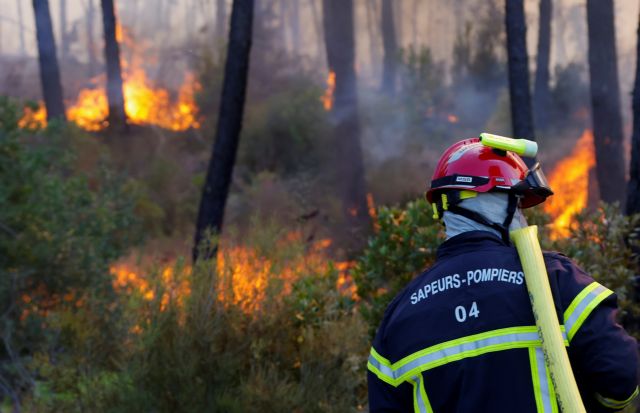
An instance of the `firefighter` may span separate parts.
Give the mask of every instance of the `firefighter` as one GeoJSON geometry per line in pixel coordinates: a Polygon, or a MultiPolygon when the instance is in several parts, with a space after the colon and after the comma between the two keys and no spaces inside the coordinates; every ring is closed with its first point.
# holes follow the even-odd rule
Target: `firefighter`
{"type": "MultiPolygon", "coordinates": [[[[427,196],[434,209],[434,216],[444,221],[447,240],[439,247],[435,264],[413,280],[389,305],[374,340],[368,362],[369,407],[371,412],[559,412],[556,397],[545,362],[518,254],[509,241],[509,231],[528,225],[520,210],[542,203],[552,193],[538,164],[529,169],[518,155],[486,147],[476,138],[457,142],[445,152],[437,165],[427,196]]],[[[565,255],[548,252],[544,256],[558,317],[576,379],[588,412],[617,411],[629,405],[638,394],[637,379],[637,343],[615,322],[617,307],[616,296],[612,291],[595,281],[565,255]]]]}

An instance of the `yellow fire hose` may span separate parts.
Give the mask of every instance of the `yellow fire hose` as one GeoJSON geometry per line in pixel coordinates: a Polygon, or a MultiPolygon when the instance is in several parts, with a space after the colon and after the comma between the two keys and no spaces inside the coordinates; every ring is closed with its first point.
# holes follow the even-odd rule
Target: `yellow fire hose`
{"type": "MultiPolygon", "coordinates": [[[[526,283],[538,331],[542,341],[542,348],[554,387],[559,407],[563,413],[581,413],[586,412],[573,373],[563,339],[553,300],[547,272],[538,238],[537,226],[530,226],[511,231],[510,236],[516,247],[522,264],[526,283]]],[[[522,139],[514,139],[488,134],[480,134],[482,144],[502,150],[509,150],[525,156],[536,156],[537,146],[533,149],[533,142],[522,139]]]]}
{"type": "Polygon", "coordinates": [[[563,413],[577,413],[586,412],[573,373],[565,346],[555,309],[547,273],[541,249],[537,235],[537,226],[528,226],[511,232],[510,235],[517,249],[523,268],[525,280],[542,344],[545,359],[556,393],[558,404],[563,413]]]}

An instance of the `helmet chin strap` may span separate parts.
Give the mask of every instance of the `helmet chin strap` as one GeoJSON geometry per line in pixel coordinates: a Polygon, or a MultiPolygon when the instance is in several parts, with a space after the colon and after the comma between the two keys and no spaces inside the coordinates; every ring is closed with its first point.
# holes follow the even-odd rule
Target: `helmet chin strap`
{"type": "Polygon", "coordinates": [[[502,239],[507,245],[511,245],[509,234],[509,228],[513,219],[518,203],[518,197],[509,191],[508,196],[508,200],[507,213],[505,219],[501,224],[499,223],[491,222],[482,215],[476,212],[459,206],[460,201],[459,194],[452,194],[447,210],[452,213],[457,214],[498,231],[501,235],[502,239]]]}

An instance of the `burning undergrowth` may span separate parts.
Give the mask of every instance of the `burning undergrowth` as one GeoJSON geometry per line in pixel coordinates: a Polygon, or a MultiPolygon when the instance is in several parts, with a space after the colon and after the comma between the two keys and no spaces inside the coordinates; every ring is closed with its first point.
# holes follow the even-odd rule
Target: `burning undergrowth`
{"type": "MultiPolygon", "coordinates": [[[[353,264],[349,262],[333,262],[329,249],[333,241],[326,239],[305,243],[302,231],[293,231],[273,240],[272,250],[268,253],[262,248],[245,243],[240,244],[229,241],[222,242],[216,259],[209,264],[215,266],[215,282],[207,288],[215,292],[215,298],[221,303],[235,306],[248,314],[259,312],[267,299],[285,300],[291,295],[296,283],[313,274],[319,275],[334,271],[337,275],[335,287],[337,291],[355,301],[358,300],[357,288],[348,272],[353,264]]],[[[149,260],[130,259],[113,264],[110,269],[113,279],[113,287],[118,293],[136,297],[145,302],[156,303],[160,311],[165,311],[171,302],[181,308],[192,292],[192,266],[184,264],[181,259],[166,263],[159,267],[145,268],[134,263],[149,260]]]]}
{"type": "MultiPolygon", "coordinates": [[[[151,70],[150,64],[156,60],[144,42],[136,42],[130,32],[122,26],[118,26],[117,38],[122,50],[122,70],[125,110],[129,123],[139,125],[150,125],[173,131],[184,131],[192,128],[199,129],[201,122],[198,107],[196,103],[196,96],[202,87],[194,74],[187,70],[182,76],[182,84],[173,92],[156,84],[148,74],[151,70]]],[[[77,96],[72,102],[67,102],[66,117],[83,129],[89,131],[99,131],[108,127],[108,102],[106,92],[106,76],[102,74],[90,79],[85,87],[78,91],[77,96]]],[[[41,127],[46,126],[46,109],[42,103],[35,109],[26,107],[20,126],[41,127]]]]}

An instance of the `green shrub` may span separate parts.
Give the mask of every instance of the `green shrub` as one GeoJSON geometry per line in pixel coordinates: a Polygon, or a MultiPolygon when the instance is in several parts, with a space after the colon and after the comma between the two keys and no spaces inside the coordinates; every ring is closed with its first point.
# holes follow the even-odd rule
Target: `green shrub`
{"type": "Polygon", "coordinates": [[[266,171],[289,176],[302,170],[316,169],[323,164],[328,153],[328,133],[329,129],[328,118],[320,102],[321,90],[314,86],[309,86],[309,80],[302,78],[292,82],[286,91],[276,93],[246,109],[246,120],[239,146],[238,163],[240,170],[249,176],[266,171]]]}
{"type": "Polygon", "coordinates": [[[552,248],[562,252],[577,261],[580,266],[595,279],[616,292],[620,309],[620,317],[627,329],[640,338],[640,306],[635,295],[635,277],[638,272],[638,229],[640,225],[640,215],[626,216],[621,213],[618,205],[609,205],[602,203],[596,210],[590,211],[586,210],[576,215],[572,224],[569,237],[557,240],[552,244],[552,248]]]}
{"type": "Polygon", "coordinates": [[[109,352],[117,349],[113,321],[117,314],[109,310],[113,295],[110,282],[109,263],[124,253],[137,240],[136,220],[133,214],[135,194],[128,190],[126,181],[115,175],[106,162],[98,162],[90,172],[74,156],[84,144],[80,141],[93,139],[73,127],[52,123],[47,130],[27,132],[18,128],[19,111],[16,105],[3,98],[0,102],[0,304],[0,329],[3,339],[0,349],[0,375],[3,379],[4,394],[14,397],[33,386],[40,390],[38,369],[30,361],[42,353],[55,354],[55,358],[63,359],[71,353],[83,356],[82,360],[92,364],[108,364],[109,352]]]}
{"type": "Polygon", "coordinates": [[[440,225],[432,218],[431,209],[425,199],[421,199],[408,203],[405,208],[395,207],[382,207],[377,210],[376,233],[370,240],[367,247],[354,268],[353,275],[358,287],[358,293],[364,300],[361,307],[364,315],[373,333],[377,327],[388,303],[413,277],[433,263],[438,245],[444,240],[440,225]]]}

